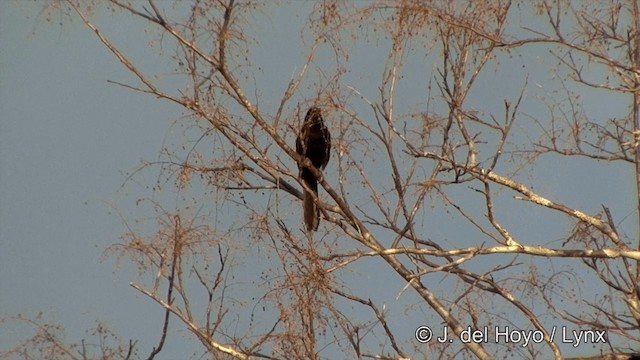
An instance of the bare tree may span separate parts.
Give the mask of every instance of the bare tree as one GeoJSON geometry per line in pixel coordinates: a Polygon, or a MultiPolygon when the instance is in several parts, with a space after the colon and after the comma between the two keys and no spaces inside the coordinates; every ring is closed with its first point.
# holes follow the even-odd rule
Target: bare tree
{"type": "MultiPolygon", "coordinates": [[[[121,242],[112,246],[109,252],[138,266],[141,277],[131,285],[166,311],[155,348],[137,349],[135,341],[119,342],[110,358],[155,358],[162,350],[172,321],[193,333],[207,358],[319,359],[324,358],[555,358],[584,354],[615,356],[640,350],[640,113],[640,12],[637,1],[583,2],[561,1],[413,1],[345,2],[325,0],[314,5],[300,35],[308,53],[291,78],[261,87],[260,62],[250,52],[261,40],[250,24],[273,9],[259,2],[202,0],[179,5],[186,15],[164,2],[110,1],[108,5],[118,16],[130,16],[154,28],[163,49],[175,49],[176,72],[187,85],[176,91],[138,65],[92,22],[86,2],[53,2],[50,8],[79,18],[138,80],[136,84],[114,83],[182,106],[193,145],[167,150],[162,161],[143,164],[138,171],[158,171],[158,193],[171,188],[184,196],[183,207],[169,211],[156,203],[158,230],[148,237],[129,224],[121,242]],[[321,107],[332,135],[333,157],[326,171],[310,168],[319,180],[319,206],[323,222],[316,233],[305,232],[301,225],[302,187],[296,166],[308,162],[295,152],[295,140],[305,112],[311,105],[321,107]],[[545,194],[551,186],[549,160],[567,162],[568,172],[584,166],[593,178],[632,174],[632,188],[594,188],[580,195],[601,204],[599,210],[570,204],[585,178],[566,174],[563,192],[545,194]],[[388,54],[363,65],[361,51],[388,54]],[[610,203],[622,193],[627,203],[610,203]],[[365,87],[373,79],[380,79],[375,89],[365,87]],[[246,281],[236,280],[240,268],[246,281]]],[[[38,336],[5,354],[26,356],[29,347],[58,343],[55,336],[38,336]]],[[[59,344],[62,358],[94,358],[71,345],[59,344]]],[[[37,329],[44,330],[43,322],[33,321],[37,329]]]]}

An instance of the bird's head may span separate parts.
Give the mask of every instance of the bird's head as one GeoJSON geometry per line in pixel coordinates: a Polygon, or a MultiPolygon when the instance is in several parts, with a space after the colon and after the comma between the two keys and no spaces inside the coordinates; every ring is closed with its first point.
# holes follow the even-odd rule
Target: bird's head
{"type": "Polygon", "coordinates": [[[306,115],[305,118],[305,123],[307,122],[311,122],[322,121],[322,114],[320,108],[313,106],[308,110],[306,115]]]}

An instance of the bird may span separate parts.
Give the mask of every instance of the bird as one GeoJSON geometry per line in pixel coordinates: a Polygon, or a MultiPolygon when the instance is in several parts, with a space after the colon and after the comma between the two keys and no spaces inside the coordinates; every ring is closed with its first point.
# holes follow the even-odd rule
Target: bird
{"type": "MultiPolygon", "coordinates": [[[[324,122],[320,108],[313,106],[306,113],[303,124],[296,140],[296,152],[303,157],[303,160],[309,159],[310,163],[317,169],[322,170],[326,167],[330,159],[331,143],[331,136],[329,131],[324,122]]],[[[309,167],[300,162],[298,165],[300,179],[303,184],[303,218],[307,231],[311,232],[317,230],[319,223],[319,210],[317,205],[318,191],[318,180],[309,167]]]]}

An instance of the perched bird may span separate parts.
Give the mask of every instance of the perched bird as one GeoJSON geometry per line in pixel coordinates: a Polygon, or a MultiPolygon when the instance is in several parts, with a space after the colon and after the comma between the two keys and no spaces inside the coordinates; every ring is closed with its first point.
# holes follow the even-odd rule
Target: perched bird
{"type": "MultiPolygon", "coordinates": [[[[311,107],[306,114],[302,127],[296,141],[296,152],[302,156],[309,159],[313,166],[321,170],[325,168],[330,158],[331,142],[330,134],[324,123],[320,109],[316,107],[311,107]]],[[[317,178],[313,174],[308,167],[298,164],[300,178],[305,186],[303,190],[303,200],[304,222],[308,231],[312,231],[317,230],[319,223],[319,210],[316,203],[318,192],[317,178]]]]}

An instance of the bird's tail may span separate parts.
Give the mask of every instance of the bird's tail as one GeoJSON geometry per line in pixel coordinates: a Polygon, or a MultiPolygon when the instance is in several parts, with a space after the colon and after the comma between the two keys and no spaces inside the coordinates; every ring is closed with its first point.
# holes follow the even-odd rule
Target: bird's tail
{"type": "Polygon", "coordinates": [[[307,186],[312,192],[311,192],[306,189],[304,189],[303,203],[304,219],[305,224],[308,231],[313,231],[317,230],[319,223],[319,210],[315,201],[314,196],[317,200],[317,180],[305,179],[304,182],[307,186]]]}

